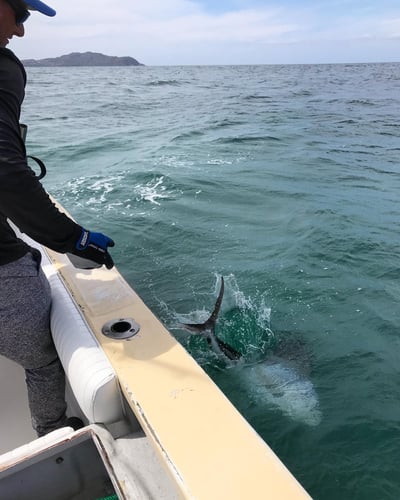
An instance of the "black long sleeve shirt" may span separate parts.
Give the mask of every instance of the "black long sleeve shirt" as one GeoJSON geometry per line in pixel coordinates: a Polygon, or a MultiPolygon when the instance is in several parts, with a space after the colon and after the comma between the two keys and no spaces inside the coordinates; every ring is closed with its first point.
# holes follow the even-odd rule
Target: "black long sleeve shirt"
{"type": "Polygon", "coordinates": [[[0,266],[22,257],[30,248],[17,237],[6,219],[13,221],[21,231],[40,243],[54,250],[62,253],[75,251],[75,245],[81,234],[82,228],[58,210],[27,163],[25,146],[21,137],[19,124],[21,105],[24,98],[26,79],[26,74],[22,64],[12,52],[5,48],[0,48],[0,266]]]}

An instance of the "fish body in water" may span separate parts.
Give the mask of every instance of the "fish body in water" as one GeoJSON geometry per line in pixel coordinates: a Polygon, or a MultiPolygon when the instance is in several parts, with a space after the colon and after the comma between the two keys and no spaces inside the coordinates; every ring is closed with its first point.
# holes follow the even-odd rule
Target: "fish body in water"
{"type": "Polygon", "coordinates": [[[281,358],[273,358],[254,365],[247,365],[241,370],[240,378],[251,398],[258,402],[266,401],[272,406],[276,407],[285,415],[294,420],[311,426],[315,426],[319,424],[321,420],[321,413],[319,407],[319,402],[317,394],[311,381],[300,373],[292,364],[281,358]]]}

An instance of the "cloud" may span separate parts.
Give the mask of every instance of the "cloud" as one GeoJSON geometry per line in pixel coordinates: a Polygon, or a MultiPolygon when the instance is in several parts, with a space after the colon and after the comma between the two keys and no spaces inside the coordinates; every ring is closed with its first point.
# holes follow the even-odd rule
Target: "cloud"
{"type": "Polygon", "coordinates": [[[379,24],[380,35],[383,37],[389,38],[393,38],[395,39],[400,38],[400,17],[398,17],[394,19],[390,19],[382,20],[379,24]]]}
{"type": "MultiPolygon", "coordinates": [[[[122,55],[154,54],[152,60],[158,59],[156,51],[174,50],[177,54],[188,51],[188,44],[193,46],[197,51],[207,46],[218,51],[218,46],[224,47],[230,43],[234,45],[271,42],[281,40],[302,29],[301,25],[286,16],[280,9],[246,9],[217,14],[208,13],[196,3],[188,0],[149,0],[144,3],[140,2],[130,4],[127,10],[125,0],[115,0],[111,3],[103,0],[97,0],[95,9],[87,2],[79,5],[77,0],[71,0],[67,10],[59,10],[56,18],[50,19],[34,14],[26,27],[27,34],[25,40],[18,41],[19,54],[23,57],[40,57],[60,55],[60,52],[94,50],[122,55]]],[[[199,54],[192,53],[194,64],[199,54]]]]}
{"type": "Polygon", "coordinates": [[[54,7],[59,11],[53,20],[34,12],[26,26],[27,35],[25,39],[13,42],[12,48],[23,58],[51,57],[74,51],[97,51],[112,55],[130,55],[147,64],[207,64],[258,63],[279,62],[279,53],[282,58],[281,62],[312,62],[313,54],[318,54],[318,61],[322,56],[320,43],[326,48],[326,63],[331,58],[345,58],[351,53],[343,47],[347,44],[349,50],[353,42],[364,39],[377,40],[382,48],[382,40],[398,37],[400,32],[400,8],[379,9],[367,0],[356,9],[349,10],[350,1],[340,0],[329,4],[329,12],[326,8],[326,2],[301,2],[294,4],[290,1],[273,4],[246,7],[251,1],[231,2],[243,8],[232,8],[225,11],[210,12],[204,5],[192,0],[147,0],[143,2],[128,2],[124,0],[86,0],[70,0],[67,7],[59,5],[53,0],[54,7]]]}

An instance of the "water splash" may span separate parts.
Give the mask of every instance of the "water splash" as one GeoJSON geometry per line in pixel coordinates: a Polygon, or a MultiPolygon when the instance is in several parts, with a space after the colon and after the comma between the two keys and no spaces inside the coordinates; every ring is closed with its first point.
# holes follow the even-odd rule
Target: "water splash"
{"type": "Polygon", "coordinates": [[[225,280],[226,283],[224,301],[222,307],[222,313],[217,324],[217,333],[221,339],[227,342],[240,352],[247,361],[255,361],[263,358],[267,349],[275,337],[270,327],[271,308],[267,304],[267,300],[265,296],[258,293],[253,296],[246,296],[240,289],[235,276],[231,274],[225,280]]]}
{"type": "MultiPolygon", "coordinates": [[[[225,277],[225,292],[216,328],[216,333],[219,338],[241,353],[245,362],[255,362],[263,359],[274,337],[270,324],[271,310],[267,304],[264,296],[247,297],[240,289],[235,276],[232,274],[225,277]]],[[[212,352],[202,336],[194,336],[179,333],[180,329],[177,325],[184,323],[201,323],[207,320],[210,315],[220,288],[220,276],[216,275],[213,298],[200,299],[208,304],[202,308],[196,308],[187,313],[171,312],[169,321],[173,323],[169,328],[178,332],[179,339],[200,364],[216,363],[219,367],[227,361],[221,359],[212,352]]]]}

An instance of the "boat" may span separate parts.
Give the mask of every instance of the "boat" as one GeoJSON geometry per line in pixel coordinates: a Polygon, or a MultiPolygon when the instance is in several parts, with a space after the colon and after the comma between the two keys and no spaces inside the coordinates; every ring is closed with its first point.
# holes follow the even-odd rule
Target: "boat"
{"type": "Polygon", "coordinates": [[[20,236],[42,253],[42,269],[51,283],[52,299],[51,328],[55,344],[67,376],[68,414],[80,417],[86,426],[78,430],[66,427],[36,439],[30,422],[23,368],[0,356],[1,437],[0,444],[0,498],[24,500],[117,499],[194,499],[205,500],[310,499],[309,494],[203,370],[146,305],[115,267],[111,270],[100,268],[84,270],[76,268],[68,257],[45,248],[24,234],[20,236]]]}

